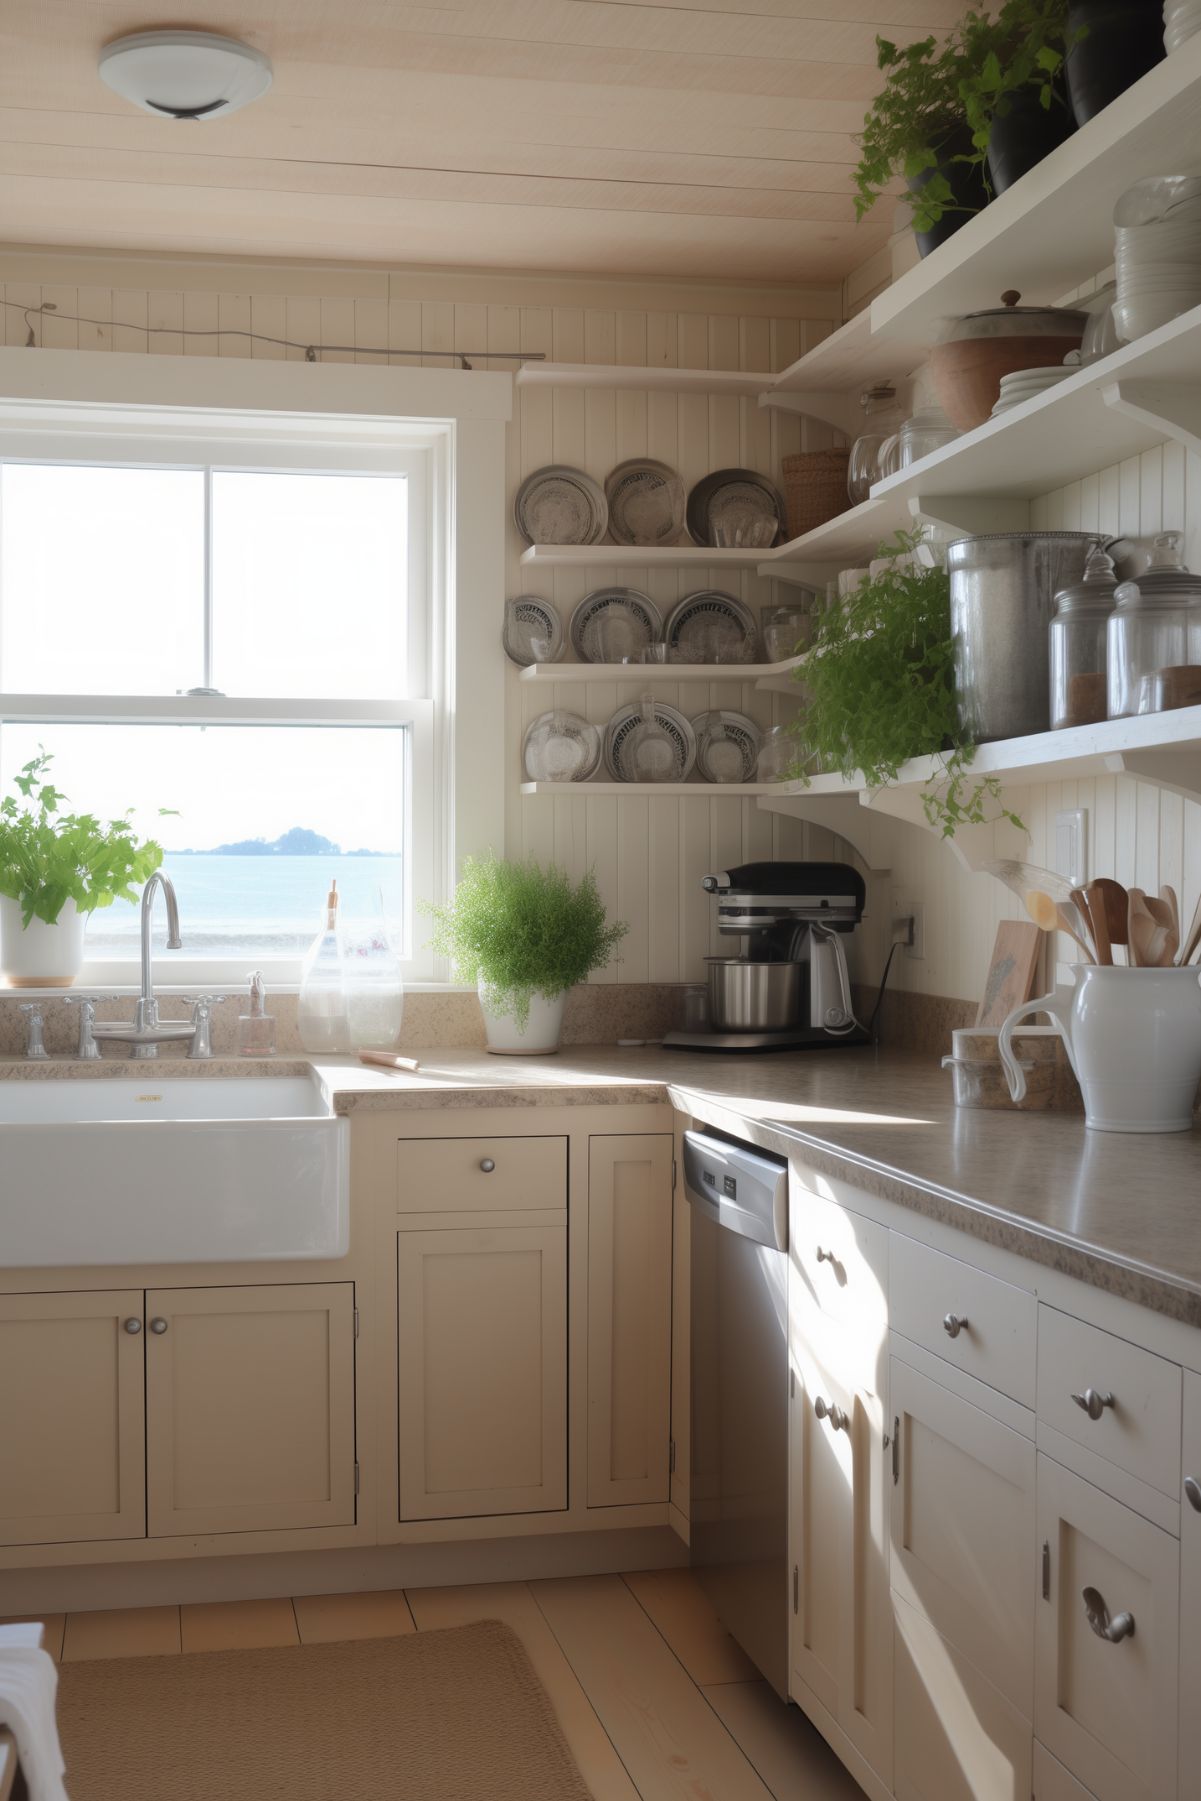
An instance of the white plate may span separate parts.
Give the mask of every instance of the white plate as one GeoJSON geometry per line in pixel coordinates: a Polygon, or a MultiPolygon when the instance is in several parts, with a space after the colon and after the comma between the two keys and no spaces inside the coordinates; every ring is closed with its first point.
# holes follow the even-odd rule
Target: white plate
{"type": "MultiPolygon", "coordinates": [[[[675,708],[658,701],[653,701],[654,720],[670,742],[672,767],[665,773],[663,779],[678,782],[686,781],[696,761],[696,735],[691,722],[675,708]]],[[[642,705],[638,703],[620,708],[611,718],[605,730],[604,743],[605,765],[615,781],[627,781],[636,779],[623,764],[623,750],[628,750],[632,734],[642,722],[642,705]]]]}
{"type": "Polygon", "coordinates": [[[737,597],[721,591],[701,590],[684,597],[669,615],[665,631],[669,661],[697,663],[750,663],[755,661],[758,648],[758,627],[754,612],[737,597]]]}
{"type": "Polygon", "coordinates": [[[537,717],[527,729],[523,742],[523,766],[527,780],[546,782],[583,782],[594,773],[600,761],[601,742],[599,729],[579,715],[561,710],[552,710],[537,717]]]}
{"type": "Polygon", "coordinates": [[[706,781],[714,784],[754,782],[762,738],[760,728],[747,715],[727,710],[713,710],[693,717],[692,724],[697,736],[697,768],[706,781]]]}
{"type": "Polygon", "coordinates": [[[583,545],[596,543],[604,536],[608,521],[607,503],[600,485],[584,472],[569,466],[551,465],[534,472],[521,484],[514,502],[514,518],[519,532],[531,544],[583,545]]]}
{"type": "Polygon", "coordinates": [[[577,656],[582,662],[618,662],[624,657],[636,658],[644,647],[661,641],[663,630],[662,616],[652,600],[638,591],[625,587],[596,590],[584,597],[574,610],[569,624],[569,638],[577,656]]]}
{"type": "Polygon", "coordinates": [[[557,661],[561,653],[564,636],[562,622],[556,608],[539,596],[521,595],[506,601],[502,644],[509,659],[520,667],[528,667],[540,661],[557,661]],[[544,654],[535,648],[535,641],[540,641],[547,646],[544,654]]]}
{"type": "Polygon", "coordinates": [[[678,542],[684,525],[685,489],[680,476],[665,463],[643,458],[635,458],[622,463],[605,479],[605,494],[608,505],[610,535],[616,543],[631,546],[668,546],[678,542]]]}

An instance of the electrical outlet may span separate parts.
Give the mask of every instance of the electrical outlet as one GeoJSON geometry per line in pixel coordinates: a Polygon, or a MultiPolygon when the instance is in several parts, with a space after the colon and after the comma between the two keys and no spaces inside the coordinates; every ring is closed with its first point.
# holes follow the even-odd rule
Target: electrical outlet
{"type": "Polygon", "coordinates": [[[891,905],[891,918],[894,922],[907,918],[912,919],[912,941],[904,947],[904,954],[911,958],[920,960],[924,958],[924,904],[905,895],[893,895],[891,905]]]}
{"type": "Polygon", "coordinates": [[[1077,808],[1058,812],[1055,817],[1055,836],[1054,869],[1075,887],[1083,887],[1088,878],[1088,808],[1077,808]]]}

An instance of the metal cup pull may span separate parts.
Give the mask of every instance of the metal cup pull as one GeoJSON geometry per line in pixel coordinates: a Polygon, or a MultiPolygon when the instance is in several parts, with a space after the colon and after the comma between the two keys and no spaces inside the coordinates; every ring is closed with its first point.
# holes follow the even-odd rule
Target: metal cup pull
{"type": "Polygon", "coordinates": [[[1183,1484],[1184,1492],[1186,1498],[1194,1510],[1201,1513],[1201,1480],[1192,1476],[1185,1476],[1183,1484]]]}
{"type": "Polygon", "coordinates": [[[1110,1643],[1116,1644],[1135,1634],[1135,1622],[1132,1613],[1123,1612],[1111,1617],[1103,1597],[1096,1588],[1090,1586],[1081,1591],[1089,1625],[1094,1634],[1110,1643]]]}
{"type": "Polygon", "coordinates": [[[849,1431],[849,1415],[835,1404],[827,1401],[821,1395],[814,1400],[814,1413],[819,1420],[828,1419],[834,1431],[849,1431]]]}
{"type": "Polygon", "coordinates": [[[1100,1420],[1105,1410],[1114,1407],[1115,1399],[1111,1392],[1101,1392],[1089,1386],[1081,1393],[1072,1391],[1071,1398],[1076,1405],[1088,1414],[1089,1418],[1094,1421],[1100,1420]]]}
{"type": "Polygon", "coordinates": [[[970,1330],[970,1322],[966,1317],[957,1315],[950,1311],[943,1319],[943,1327],[948,1336],[953,1339],[958,1337],[961,1332],[970,1330]]]}

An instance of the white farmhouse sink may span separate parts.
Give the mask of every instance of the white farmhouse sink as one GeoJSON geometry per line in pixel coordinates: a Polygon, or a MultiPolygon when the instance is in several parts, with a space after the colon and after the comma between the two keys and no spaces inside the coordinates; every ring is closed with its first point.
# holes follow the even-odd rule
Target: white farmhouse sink
{"type": "Polygon", "coordinates": [[[314,1082],[305,1077],[165,1077],[144,1066],[128,1076],[0,1080],[0,1268],[340,1258],[349,1246],[349,1121],[335,1118],[314,1082]]]}

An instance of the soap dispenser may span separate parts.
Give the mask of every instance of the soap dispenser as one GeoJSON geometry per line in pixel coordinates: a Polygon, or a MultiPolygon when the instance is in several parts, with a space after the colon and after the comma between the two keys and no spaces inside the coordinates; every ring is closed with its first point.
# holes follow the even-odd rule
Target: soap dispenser
{"type": "Polygon", "coordinates": [[[351,1047],[343,951],[338,914],[339,901],[336,879],[331,884],[326,903],[324,927],[315,938],[303,961],[298,1004],[298,1027],[302,1046],[307,1051],[317,1053],[347,1052],[351,1047]]]}
{"type": "Polygon", "coordinates": [[[249,1012],[240,1015],[238,1023],[238,1054],[243,1057],[269,1057],[274,1055],[276,1047],[275,1028],[275,1017],[265,1010],[265,982],[261,971],[254,971],[249,977],[249,1012]]]}

